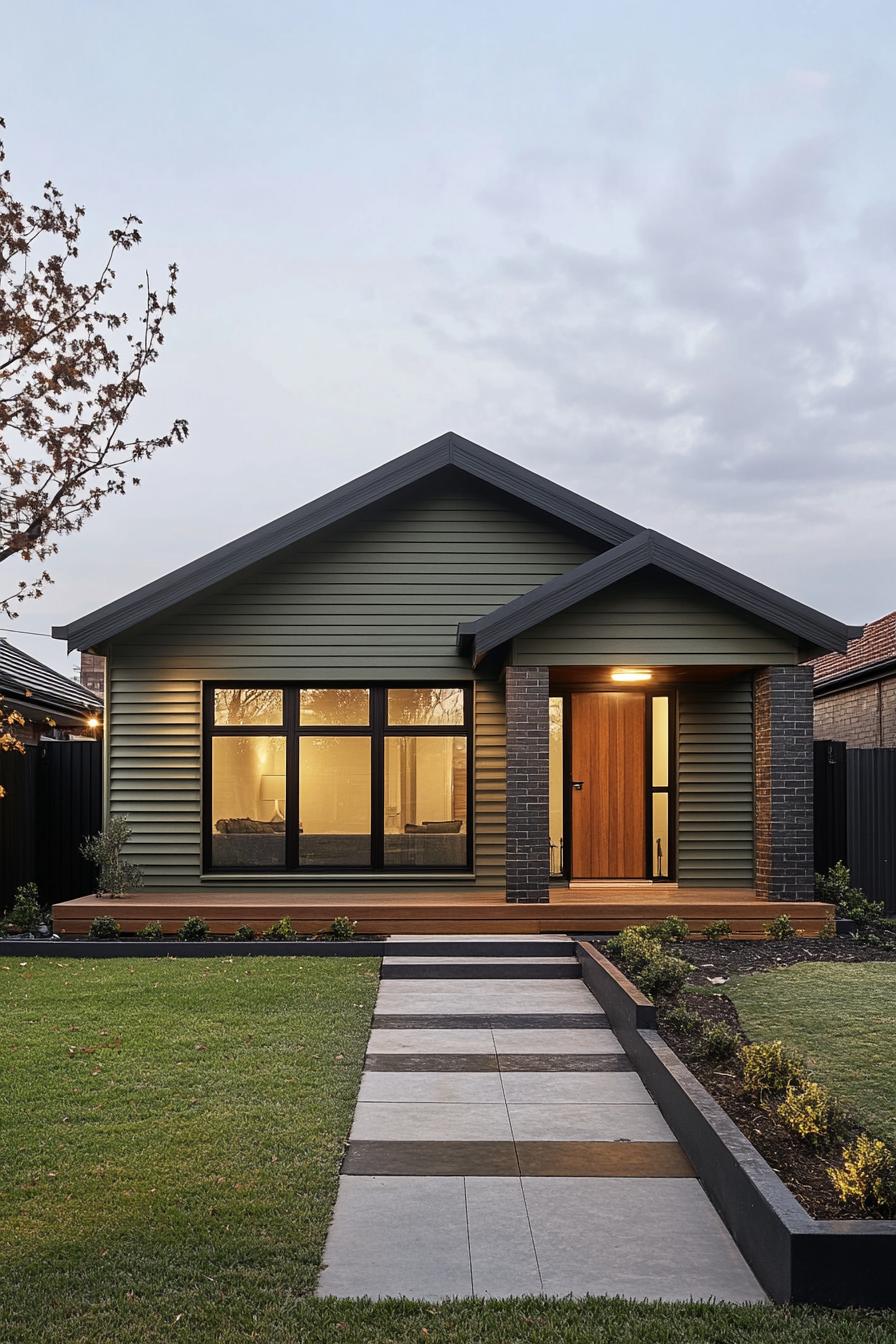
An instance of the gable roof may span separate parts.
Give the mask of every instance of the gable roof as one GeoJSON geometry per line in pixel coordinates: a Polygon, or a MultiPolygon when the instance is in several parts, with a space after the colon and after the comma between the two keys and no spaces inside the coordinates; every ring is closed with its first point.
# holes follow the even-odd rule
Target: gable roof
{"type": "Polygon", "coordinates": [[[863,629],[847,626],[659,533],[645,529],[605,553],[586,562],[476,620],[459,624],[457,635],[458,651],[471,654],[476,667],[490,651],[585,599],[650,565],[696,586],[762,620],[792,634],[811,649],[845,649],[847,642],[863,629]]]}
{"type": "Polygon", "coordinates": [[[11,644],[0,636],[0,693],[9,698],[51,710],[81,713],[103,710],[103,698],[88,688],[63,676],[11,644]]]}
{"type": "Polygon", "coordinates": [[[53,636],[67,641],[69,649],[89,649],[183,601],[372,504],[447,467],[453,467],[613,547],[640,531],[635,523],[450,431],[375,469],[264,526],[193,561],[70,624],[53,628],[53,636]]]}

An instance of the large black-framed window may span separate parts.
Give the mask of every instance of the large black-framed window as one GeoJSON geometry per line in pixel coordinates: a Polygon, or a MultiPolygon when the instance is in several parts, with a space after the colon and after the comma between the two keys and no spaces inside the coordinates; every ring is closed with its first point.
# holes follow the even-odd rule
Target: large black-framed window
{"type": "Polygon", "coordinates": [[[205,685],[203,699],[203,870],[208,873],[419,872],[459,872],[472,870],[472,686],[391,682],[387,684],[230,682],[205,685]]]}

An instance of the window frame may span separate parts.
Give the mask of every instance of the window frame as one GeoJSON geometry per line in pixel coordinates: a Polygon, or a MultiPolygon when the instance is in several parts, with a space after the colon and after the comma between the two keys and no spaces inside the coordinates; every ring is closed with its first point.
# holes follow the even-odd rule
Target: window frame
{"type": "Polygon", "coordinates": [[[329,678],[288,681],[265,679],[221,679],[202,682],[201,818],[203,876],[263,875],[296,877],[328,873],[364,876],[446,874],[464,875],[473,872],[474,838],[474,802],[473,683],[442,679],[431,681],[421,678],[361,682],[329,678]],[[455,865],[384,864],[385,815],[384,810],[385,738],[389,736],[463,737],[466,742],[466,846],[464,863],[455,865]],[[286,789],[283,809],[287,819],[284,864],[265,866],[222,866],[213,863],[212,772],[212,740],[217,736],[280,736],[285,738],[286,789]],[[312,865],[299,863],[299,746],[301,737],[355,736],[368,737],[371,743],[371,863],[362,865],[312,865]],[[463,692],[464,720],[463,725],[389,725],[387,721],[387,689],[442,688],[460,687],[463,692]],[[214,694],[217,689],[256,689],[280,689],[283,693],[283,726],[214,725],[214,694]],[[365,725],[300,725],[299,720],[300,690],[315,689],[368,689],[370,721],[365,725]]]}

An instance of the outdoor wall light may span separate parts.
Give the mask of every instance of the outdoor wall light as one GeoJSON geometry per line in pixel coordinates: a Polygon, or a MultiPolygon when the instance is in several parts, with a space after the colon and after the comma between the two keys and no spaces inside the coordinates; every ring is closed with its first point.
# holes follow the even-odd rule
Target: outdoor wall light
{"type": "Polygon", "coordinates": [[[647,670],[633,669],[619,669],[611,673],[611,680],[615,682],[634,683],[646,682],[652,679],[652,672],[647,670]]]}
{"type": "Polygon", "coordinates": [[[92,730],[96,730],[100,725],[100,721],[97,717],[93,716],[87,719],[87,727],[92,730]]]}

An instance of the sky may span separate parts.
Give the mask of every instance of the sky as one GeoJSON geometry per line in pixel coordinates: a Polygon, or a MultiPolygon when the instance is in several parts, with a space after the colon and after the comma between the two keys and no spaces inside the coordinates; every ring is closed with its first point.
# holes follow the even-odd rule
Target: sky
{"type": "MultiPolygon", "coordinates": [[[[52,560],[53,586],[2,634],[65,672],[76,658],[41,636],[449,428],[841,619],[859,623],[896,608],[896,181],[892,130],[896,117],[896,6],[871,0],[723,3],[694,0],[495,0],[245,3],[34,0],[26,8],[3,1],[0,101],[14,188],[31,200],[48,177],[87,209],[81,261],[89,274],[120,215],[138,213],[146,240],[135,260],[161,282],[169,259],[180,264],[178,311],[133,427],[151,434],[186,416],[191,437],[145,464],[140,489],[110,501],[52,560]]],[[[135,306],[137,270],[121,268],[123,306],[135,306]]]]}

